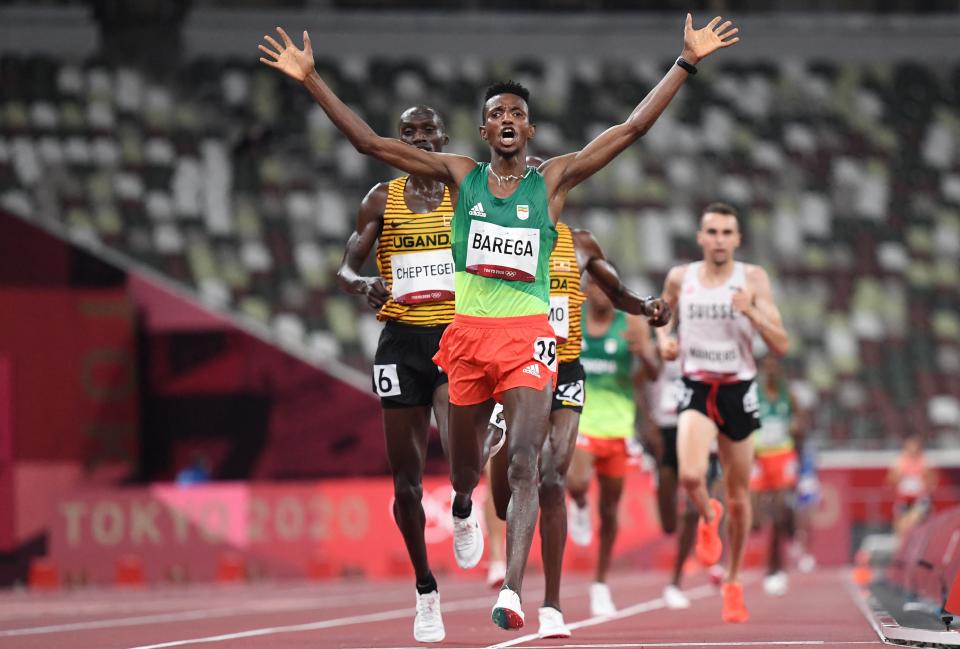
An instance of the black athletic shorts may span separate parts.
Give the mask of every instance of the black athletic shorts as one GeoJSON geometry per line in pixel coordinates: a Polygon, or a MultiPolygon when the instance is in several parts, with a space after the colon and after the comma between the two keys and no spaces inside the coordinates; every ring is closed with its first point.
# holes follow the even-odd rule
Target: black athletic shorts
{"type": "Polygon", "coordinates": [[[551,404],[551,412],[560,409],[569,409],[581,414],[585,400],[585,371],[579,359],[569,362],[558,363],[557,384],[551,404]]]}
{"type": "MultiPolygon", "coordinates": [[[[674,425],[673,427],[660,427],[663,443],[663,455],[660,461],[659,465],[663,467],[671,467],[673,471],[679,475],[679,465],[677,453],[677,429],[674,425]]],[[[720,466],[718,457],[716,453],[710,453],[707,477],[707,488],[709,489],[712,484],[721,474],[720,466]]]]}
{"type": "Polygon", "coordinates": [[[758,408],[757,386],[755,381],[741,381],[729,383],[698,381],[683,377],[684,389],[678,411],[694,410],[707,416],[717,425],[719,432],[735,442],[746,439],[761,425],[758,408]]]}
{"type": "Polygon", "coordinates": [[[386,409],[431,405],[436,388],[448,381],[447,375],[431,360],[438,349],[440,340],[446,325],[426,327],[404,324],[391,321],[386,323],[380,336],[374,360],[372,380],[373,391],[381,398],[381,405],[386,409]]]}

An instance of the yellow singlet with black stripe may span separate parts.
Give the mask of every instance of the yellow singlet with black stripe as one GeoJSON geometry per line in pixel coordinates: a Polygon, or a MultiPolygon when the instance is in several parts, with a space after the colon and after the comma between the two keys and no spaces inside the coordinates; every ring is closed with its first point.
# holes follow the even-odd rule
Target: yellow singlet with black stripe
{"type": "Polygon", "coordinates": [[[434,326],[450,324],[454,315],[453,284],[453,261],[450,253],[451,239],[450,232],[453,210],[449,192],[446,187],[440,204],[434,212],[416,213],[410,211],[404,199],[404,190],[408,175],[390,181],[376,256],[377,266],[391,296],[378,312],[377,319],[383,321],[394,321],[417,326],[434,326]],[[445,289],[449,273],[449,292],[445,289]],[[404,292],[394,291],[395,284],[404,292]],[[395,271],[403,276],[395,279],[395,271]]]}
{"type": "Polygon", "coordinates": [[[587,297],[580,289],[580,279],[581,271],[577,262],[572,233],[567,224],[557,223],[557,240],[549,260],[550,276],[550,320],[558,339],[558,361],[562,363],[576,360],[581,354],[581,307],[587,297]]]}

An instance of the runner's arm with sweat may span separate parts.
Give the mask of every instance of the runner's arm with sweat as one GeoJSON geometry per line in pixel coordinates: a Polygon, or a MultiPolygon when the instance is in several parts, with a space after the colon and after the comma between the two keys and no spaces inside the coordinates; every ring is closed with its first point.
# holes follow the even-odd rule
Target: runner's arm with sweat
{"type": "Polygon", "coordinates": [[[380,183],[371,189],[361,203],[358,213],[356,228],[347,241],[340,268],[337,273],[337,279],[341,289],[348,293],[365,295],[369,306],[378,310],[390,296],[382,277],[371,277],[361,276],[359,272],[379,238],[383,224],[383,215],[387,199],[388,183],[380,183]]]}
{"type": "Polygon", "coordinates": [[[659,373],[661,366],[660,356],[652,340],[649,326],[643,318],[633,315],[628,315],[625,336],[631,352],[640,361],[643,371],[647,376],[656,377],[659,373]]]}
{"type": "Polygon", "coordinates": [[[574,229],[573,234],[576,253],[580,267],[588,272],[596,283],[611,300],[615,308],[629,314],[647,316],[654,326],[660,326],[669,321],[670,313],[663,301],[649,296],[644,299],[623,283],[616,269],[608,262],[602,249],[590,230],[574,229]]]}

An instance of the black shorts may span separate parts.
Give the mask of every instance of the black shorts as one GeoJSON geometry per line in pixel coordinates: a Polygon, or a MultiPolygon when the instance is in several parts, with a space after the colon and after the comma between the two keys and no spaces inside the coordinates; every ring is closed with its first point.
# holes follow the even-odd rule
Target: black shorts
{"type": "Polygon", "coordinates": [[[761,425],[758,408],[757,386],[755,380],[726,383],[698,381],[683,377],[684,390],[679,406],[679,411],[694,410],[707,416],[717,425],[719,432],[733,441],[741,441],[747,438],[761,425]]]}
{"type": "Polygon", "coordinates": [[[551,412],[560,409],[569,409],[581,414],[585,400],[585,371],[578,357],[575,361],[558,363],[557,384],[551,404],[551,412]]]}
{"type": "Polygon", "coordinates": [[[431,405],[436,388],[447,382],[447,375],[431,360],[438,349],[440,340],[446,325],[424,327],[392,322],[386,323],[381,333],[374,359],[372,382],[373,390],[381,399],[382,406],[387,409],[431,405]]]}
{"type": "MultiPolygon", "coordinates": [[[[679,474],[679,463],[677,453],[677,427],[660,427],[663,443],[663,455],[659,464],[662,467],[667,467],[672,468],[675,473],[679,474]]],[[[721,474],[719,459],[717,453],[710,453],[709,462],[706,480],[708,489],[710,489],[713,483],[721,474]]]]}

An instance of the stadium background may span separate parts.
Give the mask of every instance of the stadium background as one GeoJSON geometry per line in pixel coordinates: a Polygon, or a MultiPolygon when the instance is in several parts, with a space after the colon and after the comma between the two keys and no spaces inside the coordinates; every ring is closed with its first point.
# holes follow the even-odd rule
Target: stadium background
{"type": "MultiPolygon", "coordinates": [[[[415,102],[435,106],[445,115],[453,151],[487,158],[476,133],[480,92],[492,79],[515,78],[531,87],[536,153],[545,156],[576,149],[603,127],[622,120],[669,66],[680,47],[683,11],[692,8],[699,23],[718,13],[737,19],[744,41],[707,61],[645,138],[573,194],[563,219],[591,229],[637,290],[657,294],[668,266],[693,257],[697,210],[718,198],[741,208],[745,243],[740,256],[770,270],[793,344],[787,362],[793,386],[812,416],[809,434],[819,451],[829,496],[822,507],[821,561],[845,561],[867,531],[888,529],[892,493],[881,481],[904,435],[920,432],[940,473],[936,507],[956,503],[960,473],[960,72],[958,2],[659,2],[654,12],[627,2],[557,0],[522,4],[502,2],[29,2],[0,7],[0,584],[24,583],[39,558],[50,557],[59,581],[103,583],[115,577],[117,556],[147,561],[150,580],[211,578],[237,561],[248,576],[407,574],[388,509],[390,491],[379,414],[367,373],[379,326],[364,304],[337,291],[333,277],[359,201],[371,185],[398,174],[355,153],[301,88],[257,63],[256,43],[276,24],[311,32],[319,71],[381,134],[392,134],[397,113],[415,102]],[[210,463],[213,483],[185,490],[171,482],[199,454],[210,463]]],[[[639,496],[627,505],[637,523],[621,546],[624,565],[660,564],[649,503],[639,496]]],[[[430,513],[443,540],[445,462],[437,442],[430,448],[430,513]]],[[[649,488],[638,474],[634,494],[649,488]]]]}

